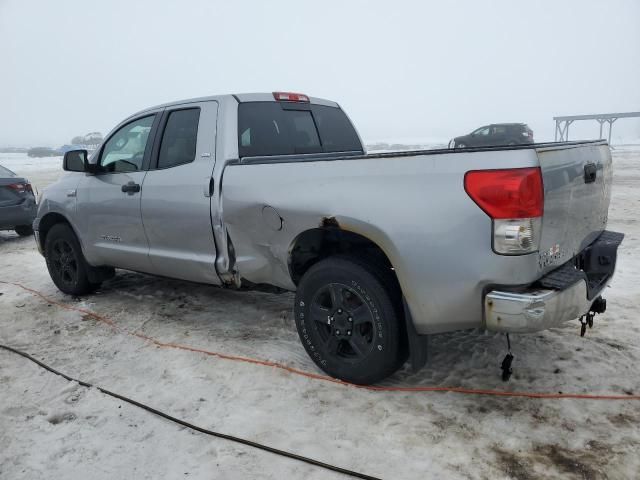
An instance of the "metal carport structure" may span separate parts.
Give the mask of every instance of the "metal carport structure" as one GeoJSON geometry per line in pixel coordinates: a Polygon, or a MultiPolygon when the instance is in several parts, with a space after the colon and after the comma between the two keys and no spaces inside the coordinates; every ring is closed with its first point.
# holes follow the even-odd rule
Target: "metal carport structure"
{"type": "Polygon", "coordinates": [[[574,121],[583,120],[596,120],[600,125],[600,134],[599,138],[603,138],[603,123],[609,123],[608,136],[608,143],[611,144],[611,138],[612,126],[615,121],[621,118],[625,118],[640,117],[640,112],[628,112],[624,113],[614,113],[596,114],[584,115],[564,116],[552,117],[556,123],[555,132],[555,141],[568,141],[569,127],[574,121]]]}

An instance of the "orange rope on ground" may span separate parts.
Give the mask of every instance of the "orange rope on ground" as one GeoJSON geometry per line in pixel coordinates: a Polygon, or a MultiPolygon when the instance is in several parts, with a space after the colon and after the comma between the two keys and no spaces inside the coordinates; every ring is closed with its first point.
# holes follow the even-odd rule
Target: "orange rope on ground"
{"type": "Polygon", "coordinates": [[[118,331],[147,341],[159,347],[176,349],[204,354],[222,359],[269,367],[277,368],[296,375],[350,387],[373,391],[406,392],[449,392],[465,394],[544,399],[575,399],[598,400],[640,400],[640,395],[604,395],[569,393],[547,393],[465,388],[461,387],[437,386],[398,387],[390,386],[360,385],[353,384],[324,375],[307,372],[275,362],[225,354],[179,344],[163,342],[138,332],[133,332],[119,326],[112,319],[89,310],[58,302],[46,296],[38,291],[25,286],[19,283],[0,280],[0,283],[16,286],[40,298],[49,303],[69,311],[76,311],[82,313],[108,325],[118,331]]]}

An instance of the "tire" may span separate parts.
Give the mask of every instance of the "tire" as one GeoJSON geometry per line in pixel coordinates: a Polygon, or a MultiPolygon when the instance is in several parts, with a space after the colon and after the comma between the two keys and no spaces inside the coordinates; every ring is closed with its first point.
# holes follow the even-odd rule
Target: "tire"
{"type": "Polygon", "coordinates": [[[92,292],[101,284],[90,282],[88,276],[89,267],[84,257],[79,243],[74,232],[68,225],[60,223],[53,226],[47,234],[44,249],[47,268],[52,279],[57,288],[64,293],[72,295],[84,295],[92,292]]]}
{"type": "Polygon", "coordinates": [[[365,385],[379,382],[393,373],[403,364],[407,357],[407,351],[405,347],[403,318],[398,300],[400,295],[396,282],[380,268],[356,258],[337,256],[322,260],[311,267],[303,276],[296,291],[294,311],[297,330],[304,347],[315,364],[330,376],[352,383],[365,385]]]}
{"type": "Polygon", "coordinates": [[[23,225],[21,226],[16,226],[14,230],[20,236],[24,236],[24,237],[33,235],[33,228],[29,225],[23,225]]]}

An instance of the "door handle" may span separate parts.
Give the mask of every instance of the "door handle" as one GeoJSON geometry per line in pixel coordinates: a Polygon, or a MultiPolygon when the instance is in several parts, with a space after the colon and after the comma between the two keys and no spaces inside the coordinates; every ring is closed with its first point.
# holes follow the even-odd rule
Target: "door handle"
{"type": "Polygon", "coordinates": [[[141,188],[140,185],[132,181],[131,181],[126,184],[127,185],[122,185],[121,190],[125,193],[129,193],[127,194],[132,195],[135,193],[140,192],[141,188]]]}
{"type": "Polygon", "coordinates": [[[586,184],[595,182],[597,174],[597,168],[596,164],[592,163],[591,163],[584,165],[584,181],[586,184]]]}

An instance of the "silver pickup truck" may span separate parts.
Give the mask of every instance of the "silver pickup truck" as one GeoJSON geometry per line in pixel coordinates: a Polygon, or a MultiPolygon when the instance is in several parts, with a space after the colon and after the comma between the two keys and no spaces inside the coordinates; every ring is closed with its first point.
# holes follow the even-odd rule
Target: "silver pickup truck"
{"type": "Polygon", "coordinates": [[[538,144],[519,146],[366,154],[356,130],[337,103],[300,94],[277,92],[206,97],[157,106],[132,115],[116,127],[92,156],[81,150],[66,153],[63,168],[70,173],[44,191],[33,230],[54,284],[67,295],[89,294],[119,268],[196,282],[230,287],[270,285],[295,292],[294,317],[303,346],[321,370],[346,381],[363,384],[381,381],[408,360],[416,370],[425,363],[428,334],[473,328],[510,333],[535,332],[579,317],[584,323],[607,306],[600,294],[613,275],[621,234],[606,231],[612,176],[610,149],[604,141],[538,144]]]}

